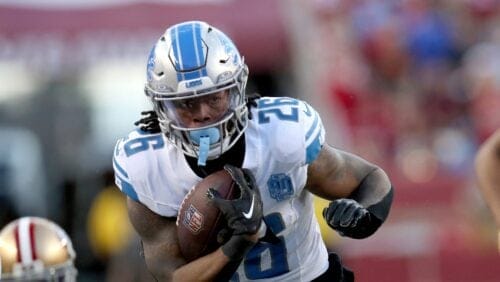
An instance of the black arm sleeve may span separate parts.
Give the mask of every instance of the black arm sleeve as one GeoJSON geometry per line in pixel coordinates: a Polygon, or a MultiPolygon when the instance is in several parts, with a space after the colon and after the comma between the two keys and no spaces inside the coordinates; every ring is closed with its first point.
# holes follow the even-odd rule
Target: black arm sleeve
{"type": "Polygon", "coordinates": [[[388,216],[393,199],[393,188],[392,185],[389,191],[382,199],[382,200],[368,207],[367,209],[370,213],[370,214],[374,216],[378,219],[383,223],[386,219],[388,216]]]}
{"type": "MultiPolygon", "coordinates": [[[[356,239],[362,239],[367,237],[373,234],[382,224],[388,216],[392,202],[393,198],[393,188],[391,185],[389,192],[379,201],[373,204],[366,208],[369,213],[359,221],[357,227],[347,230],[343,231],[344,235],[356,239]]],[[[352,199],[357,200],[354,196],[352,199]]]]}
{"type": "Polygon", "coordinates": [[[214,281],[218,281],[222,282],[225,281],[229,281],[232,277],[241,263],[242,259],[241,260],[235,261],[230,261],[221,271],[214,280],[214,281]]]}

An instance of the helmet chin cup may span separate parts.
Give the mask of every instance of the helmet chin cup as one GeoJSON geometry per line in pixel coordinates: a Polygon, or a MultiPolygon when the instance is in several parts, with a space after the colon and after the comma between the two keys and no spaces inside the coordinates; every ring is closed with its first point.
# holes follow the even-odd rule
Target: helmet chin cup
{"type": "Polygon", "coordinates": [[[191,141],[199,147],[198,158],[198,166],[205,166],[208,155],[210,149],[210,145],[217,143],[220,139],[220,134],[218,129],[214,127],[209,128],[190,131],[189,134],[191,141]]]}

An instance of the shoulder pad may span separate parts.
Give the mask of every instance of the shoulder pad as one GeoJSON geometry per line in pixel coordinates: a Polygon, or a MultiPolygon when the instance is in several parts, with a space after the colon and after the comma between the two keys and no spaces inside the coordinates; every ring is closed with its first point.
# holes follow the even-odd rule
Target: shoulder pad
{"type": "Polygon", "coordinates": [[[256,117],[256,121],[263,130],[263,138],[268,135],[267,140],[269,145],[274,147],[283,158],[291,158],[290,161],[296,161],[300,159],[302,164],[308,164],[316,159],[323,144],[325,139],[325,133],[320,116],[310,105],[303,101],[287,97],[265,97],[258,100],[258,107],[254,113],[256,117]]]}

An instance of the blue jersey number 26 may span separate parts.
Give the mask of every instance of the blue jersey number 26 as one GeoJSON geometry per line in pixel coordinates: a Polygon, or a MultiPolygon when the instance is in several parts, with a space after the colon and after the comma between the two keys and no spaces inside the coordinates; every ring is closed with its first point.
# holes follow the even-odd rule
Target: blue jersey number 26
{"type": "MultiPolygon", "coordinates": [[[[287,259],[287,250],[283,236],[278,236],[279,241],[275,243],[260,241],[252,248],[246,256],[243,262],[245,273],[248,279],[261,279],[275,277],[283,274],[289,272],[289,267],[287,259]]],[[[282,217],[280,213],[273,213],[266,216],[264,219],[268,229],[269,227],[275,235],[284,230],[285,226],[282,217]]],[[[239,281],[238,273],[235,273],[230,281],[239,281]]]]}
{"type": "Polygon", "coordinates": [[[124,148],[125,152],[127,156],[128,157],[137,153],[148,150],[150,147],[154,150],[163,148],[165,144],[161,135],[157,134],[158,135],[154,135],[136,138],[128,141],[125,143],[124,148]]]}
{"type": "Polygon", "coordinates": [[[270,122],[270,117],[274,116],[280,120],[282,120],[298,122],[298,107],[299,101],[294,99],[288,98],[278,98],[274,100],[263,98],[259,100],[258,107],[259,108],[258,115],[258,123],[261,124],[270,122]],[[286,111],[282,111],[286,108],[283,106],[288,106],[286,111]]]}

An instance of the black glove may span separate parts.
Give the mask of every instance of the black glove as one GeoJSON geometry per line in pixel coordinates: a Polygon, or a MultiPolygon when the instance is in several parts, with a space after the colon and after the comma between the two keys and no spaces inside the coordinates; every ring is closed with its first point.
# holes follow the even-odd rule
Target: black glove
{"type": "Polygon", "coordinates": [[[263,216],[263,211],[262,202],[259,191],[255,183],[254,177],[250,171],[246,169],[240,169],[228,164],[223,167],[231,176],[239,188],[240,189],[240,193],[239,197],[233,200],[226,200],[221,197],[217,190],[209,188],[206,196],[221,210],[225,217],[229,228],[233,230],[233,235],[250,234],[256,233],[259,229],[263,216]]]}
{"type": "Polygon", "coordinates": [[[230,240],[233,234],[233,230],[227,227],[225,227],[218,232],[217,237],[217,243],[221,245],[226,243],[226,242],[230,240]]]}
{"type": "Polygon", "coordinates": [[[161,129],[159,124],[158,117],[155,111],[144,111],[140,114],[144,117],[139,120],[135,122],[134,121],[134,125],[139,126],[140,129],[145,132],[153,134],[157,133],[161,133],[161,129]]]}
{"type": "Polygon", "coordinates": [[[246,236],[257,233],[261,224],[263,217],[263,211],[262,202],[259,191],[255,183],[255,179],[250,171],[246,169],[240,169],[231,165],[225,165],[223,169],[227,170],[241,191],[239,197],[233,200],[226,200],[221,197],[217,190],[210,188],[207,193],[207,197],[218,207],[225,216],[229,229],[224,229],[219,233],[217,238],[219,243],[225,242],[230,235],[232,237],[221,247],[223,252],[230,260],[235,262],[240,261],[255,244],[256,242],[249,240],[246,236]]]}
{"type": "Polygon", "coordinates": [[[332,202],[323,211],[323,216],[330,227],[338,231],[340,235],[358,239],[368,237],[372,232],[373,226],[378,219],[372,215],[369,211],[356,201],[352,199],[347,199],[339,199],[332,202]]]}

